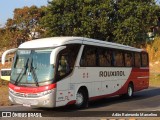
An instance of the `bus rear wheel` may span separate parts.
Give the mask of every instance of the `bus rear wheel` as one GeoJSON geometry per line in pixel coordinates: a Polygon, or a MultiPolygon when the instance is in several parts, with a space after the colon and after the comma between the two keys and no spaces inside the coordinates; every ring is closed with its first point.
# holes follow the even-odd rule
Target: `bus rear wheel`
{"type": "Polygon", "coordinates": [[[133,90],[133,85],[131,84],[129,84],[128,87],[126,96],[129,98],[132,98],[133,96],[134,88],[133,90]]]}
{"type": "Polygon", "coordinates": [[[134,87],[133,89],[133,84],[131,82],[128,86],[127,91],[128,92],[119,96],[122,98],[132,98],[133,97],[134,87]]]}
{"type": "Polygon", "coordinates": [[[77,92],[76,97],[76,103],[75,104],[76,108],[83,108],[87,107],[88,103],[88,97],[85,90],[81,89],[77,92]]]}

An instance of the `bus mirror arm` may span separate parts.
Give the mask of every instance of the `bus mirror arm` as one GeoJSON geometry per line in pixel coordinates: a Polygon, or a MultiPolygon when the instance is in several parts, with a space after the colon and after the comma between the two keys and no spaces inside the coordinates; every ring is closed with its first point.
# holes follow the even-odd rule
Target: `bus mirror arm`
{"type": "Polygon", "coordinates": [[[51,52],[50,59],[50,64],[51,64],[55,65],[57,56],[60,51],[66,48],[66,46],[61,46],[56,48],[51,52]]]}
{"type": "Polygon", "coordinates": [[[15,49],[10,49],[6,51],[2,54],[2,61],[1,59],[3,66],[5,64],[6,56],[7,54],[12,53],[16,51],[17,51],[18,48],[13,48],[15,49]]]}

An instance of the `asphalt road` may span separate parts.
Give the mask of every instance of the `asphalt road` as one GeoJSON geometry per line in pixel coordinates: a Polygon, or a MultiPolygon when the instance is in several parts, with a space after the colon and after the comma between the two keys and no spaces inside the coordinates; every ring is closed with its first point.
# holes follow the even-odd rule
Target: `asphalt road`
{"type": "Polygon", "coordinates": [[[156,88],[150,87],[151,88],[138,92],[135,93],[133,98],[129,99],[124,98],[117,96],[109,98],[107,98],[95,101],[89,103],[89,107],[87,108],[78,110],[71,106],[62,107],[49,109],[41,108],[34,108],[24,107],[20,105],[15,105],[7,107],[0,107],[0,111],[21,111],[26,112],[24,111],[35,112],[44,112],[44,115],[42,116],[54,117],[52,116],[65,117],[104,117],[102,116],[107,117],[105,116],[110,115],[113,113],[122,112],[122,111],[126,112],[127,111],[131,112],[140,111],[149,111],[158,112],[159,115],[160,113],[160,88],[156,88]]]}

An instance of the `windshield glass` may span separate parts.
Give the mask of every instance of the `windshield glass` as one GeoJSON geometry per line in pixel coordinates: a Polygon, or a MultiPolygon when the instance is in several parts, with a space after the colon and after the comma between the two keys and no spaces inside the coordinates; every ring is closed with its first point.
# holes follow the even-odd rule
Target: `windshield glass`
{"type": "Polygon", "coordinates": [[[54,74],[54,69],[53,65],[50,64],[50,55],[53,49],[47,49],[43,50],[18,50],[15,57],[14,63],[12,67],[11,78],[11,80],[17,82],[17,84],[21,83],[26,84],[24,83],[35,84],[37,82],[39,83],[53,80],[54,74]]]}

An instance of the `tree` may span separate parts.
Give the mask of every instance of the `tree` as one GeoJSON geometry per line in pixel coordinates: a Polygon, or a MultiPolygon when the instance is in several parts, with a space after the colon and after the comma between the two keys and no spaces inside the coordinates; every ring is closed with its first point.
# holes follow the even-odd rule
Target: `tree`
{"type": "Polygon", "coordinates": [[[116,28],[113,32],[113,33],[115,37],[115,41],[119,42],[120,43],[132,45],[130,44],[136,44],[140,43],[145,42],[147,36],[147,32],[149,32],[151,26],[156,26],[157,22],[157,18],[159,13],[159,6],[156,5],[154,0],[140,0],[142,1],[137,0],[131,1],[133,0],[125,0],[121,1],[119,0],[119,1],[115,3],[116,8],[117,8],[115,12],[116,17],[115,18],[116,20],[115,24],[116,28]]]}
{"type": "Polygon", "coordinates": [[[137,43],[145,41],[145,35],[149,29],[151,25],[156,25],[157,15],[156,13],[159,9],[154,0],[98,0],[68,0],[70,1],[62,0],[53,0],[50,1],[46,11],[47,14],[42,18],[41,24],[44,28],[46,30],[45,35],[48,36],[81,36],[99,39],[116,42],[124,44],[133,45],[133,43],[137,43]]]}
{"type": "Polygon", "coordinates": [[[44,10],[43,12],[44,7],[39,8],[35,6],[33,6],[29,7],[17,8],[14,10],[14,15],[13,19],[8,19],[6,25],[6,30],[10,32],[11,33],[13,33],[12,36],[11,40],[14,40],[9,42],[16,44],[19,43],[23,42],[31,39],[35,39],[37,34],[38,33],[42,33],[43,31],[40,27],[39,22],[41,18],[45,15],[44,10]]]}
{"type": "Polygon", "coordinates": [[[0,28],[0,42],[1,42],[0,46],[1,48],[12,47],[10,46],[14,47],[14,42],[13,42],[15,38],[15,35],[14,31],[10,31],[12,30],[7,29],[4,27],[2,28],[0,28]]]}
{"type": "Polygon", "coordinates": [[[110,10],[113,11],[113,9],[109,6],[110,2],[109,1],[99,0],[100,1],[94,0],[72,0],[68,1],[64,0],[58,1],[60,0],[54,0],[50,2],[49,1],[49,5],[47,11],[48,14],[44,17],[43,16],[42,22],[43,26],[46,30],[47,35],[50,36],[80,36],[96,38],[103,39],[105,40],[108,39],[110,33],[109,29],[106,28],[109,26],[110,26],[110,21],[108,17],[107,18],[107,14],[110,14],[110,12],[108,13],[106,12],[110,10]]]}

